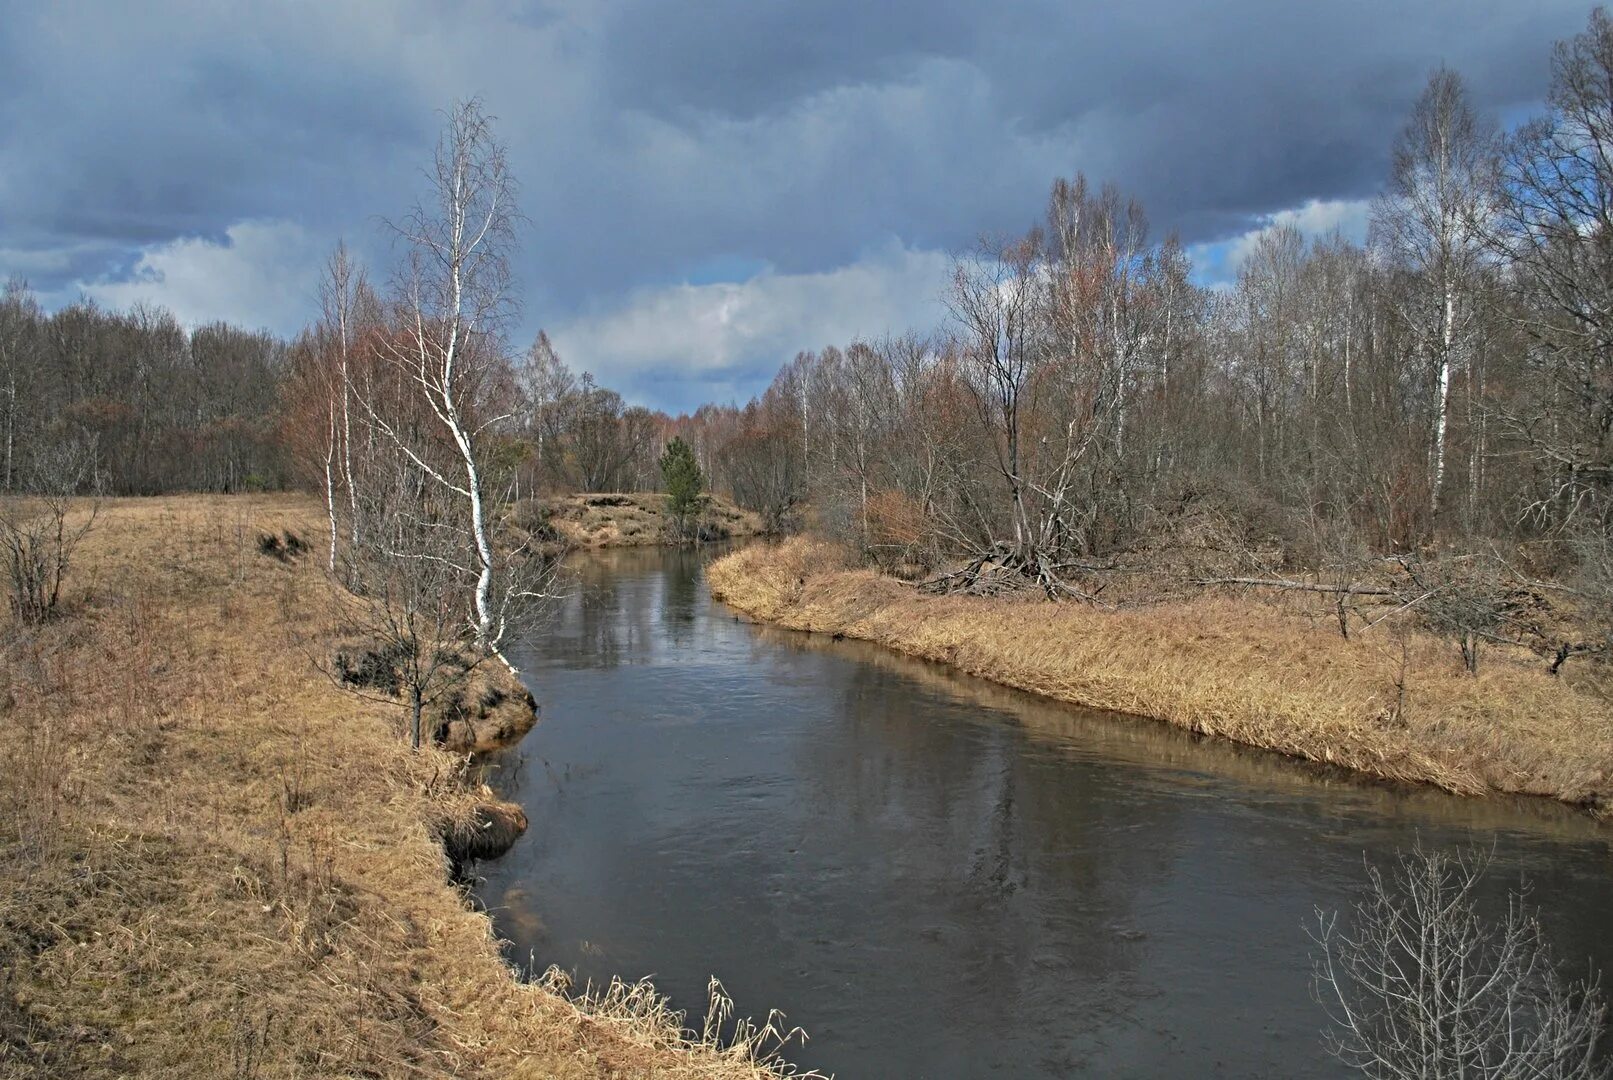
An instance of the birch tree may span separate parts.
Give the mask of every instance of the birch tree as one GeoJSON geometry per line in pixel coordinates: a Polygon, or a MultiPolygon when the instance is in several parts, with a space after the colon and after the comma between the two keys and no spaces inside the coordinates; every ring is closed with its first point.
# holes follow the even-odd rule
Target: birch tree
{"type": "Polygon", "coordinates": [[[1298,364],[1296,341],[1300,279],[1306,253],[1303,238],[1295,227],[1283,223],[1262,231],[1239,272],[1237,288],[1238,316],[1247,351],[1238,363],[1240,379],[1250,387],[1254,400],[1258,472],[1263,481],[1280,471],[1285,463],[1290,400],[1298,364]]]}
{"type": "Polygon", "coordinates": [[[363,316],[362,310],[369,292],[365,274],[348,253],[345,243],[340,241],[325,263],[321,281],[322,328],[330,356],[330,396],[327,405],[327,437],[324,467],[325,495],[330,530],[329,569],[336,571],[339,526],[335,492],[338,482],[345,491],[348,513],[348,534],[351,544],[360,543],[360,517],[354,471],[352,403],[355,380],[353,366],[354,339],[363,316]]]}
{"type": "Polygon", "coordinates": [[[1446,477],[1452,375],[1470,351],[1475,315],[1475,280],[1482,266],[1486,235],[1495,206],[1497,160],[1493,128],[1474,112],[1460,76],[1443,67],[1433,74],[1395,144],[1388,192],[1373,205],[1373,236],[1391,261],[1412,271],[1410,295],[1403,312],[1425,354],[1433,386],[1430,506],[1436,514],[1441,507],[1446,477]]]}
{"type": "Polygon", "coordinates": [[[456,563],[469,592],[468,619],[477,648],[496,655],[533,606],[546,599],[549,580],[536,556],[524,550],[501,551],[495,535],[510,493],[489,485],[483,438],[510,418],[487,409],[489,391],[507,375],[504,331],[514,308],[509,263],[519,216],[514,203],[516,188],[503,148],[478,100],[452,105],[432,161],[429,197],[392,228],[406,247],[406,258],[397,282],[398,333],[385,337],[382,354],[425,419],[425,425],[406,425],[371,398],[364,399],[365,420],[418,472],[422,484],[436,490],[432,504],[442,507],[433,527],[463,535],[466,545],[464,563],[456,563]]]}

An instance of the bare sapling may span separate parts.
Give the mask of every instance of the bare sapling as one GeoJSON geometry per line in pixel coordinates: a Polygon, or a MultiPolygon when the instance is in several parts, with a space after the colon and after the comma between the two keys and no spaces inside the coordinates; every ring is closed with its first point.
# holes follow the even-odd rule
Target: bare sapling
{"type": "Polygon", "coordinates": [[[1315,943],[1313,993],[1330,1018],[1323,1042],[1342,1062],[1377,1080],[1443,1080],[1447,1078],[1593,1080],[1610,1074],[1608,1058],[1597,1050],[1607,1010],[1596,977],[1572,980],[1555,959],[1540,922],[1520,891],[1510,894],[1505,915],[1493,920],[1481,912],[1480,889],[1489,861],[1484,851],[1436,852],[1417,847],[1385,870],[1368,866],[1368,890],[1341,925],[1340,913],[1319,911],[1311,935],[1315,943]]]}
{"type": "Polygon", "coordinates": [[[423,490],[403,459],[393,457],[366,471],[357,505],[362,516],[359,542],[343,545],[340,572],[347,580],[363,583],[359,589],[332,591],[343,642],[322,666],[334,681],[355,693],[405,707],[410,744],[417,750],[436,733],[425,729],[428,709],[463,684],[488,654],[471,649],[460,584],[465,576],[465,545],[452,529],[446,528],[430,489],[423,490]]]}
{"type": "Polygon", "coordinates": [[[11,611],[23,623],[40,623],[50,618],[58,610],[64,582],[77,548],[92,529],[100,506],[97,498],[82,500],[77,495],[86,488],[94,489],[94,447],[79,441],[66,441],[42,448],[30,459],[21,492],[0,499],[0,552],[5,557],[11,611]]]}
{"type": "Polygon", "coordinates": [[[329,532],[328,570],[337,570],[339,541],[343,532],[340,490],[345,492],[347,538],[356,545],[360,540],[358,494],[355,484],[353,438],[353,387],[358,384],[354,369],[355,340],[374,304],[365,273],[348,252],[345,243],[339,242],[324,265],[320,286],[321,314],[318,331],[323,379],[319,390],[326,396],[322,478],[329,532]]]}

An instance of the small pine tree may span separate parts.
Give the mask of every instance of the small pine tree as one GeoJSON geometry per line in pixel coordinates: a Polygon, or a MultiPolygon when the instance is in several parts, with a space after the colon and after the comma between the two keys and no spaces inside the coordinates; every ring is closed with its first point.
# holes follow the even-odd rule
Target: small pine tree
{"type": "Polygon", "coordinates": [[[667,445],[660,459],[660,466],[667,495],[667,509],[680,540],[694,537],[699,517],[704,508],[705,498],[703,494],[704,480],[692,448],[680,438],[674,437],[667,445]]]}

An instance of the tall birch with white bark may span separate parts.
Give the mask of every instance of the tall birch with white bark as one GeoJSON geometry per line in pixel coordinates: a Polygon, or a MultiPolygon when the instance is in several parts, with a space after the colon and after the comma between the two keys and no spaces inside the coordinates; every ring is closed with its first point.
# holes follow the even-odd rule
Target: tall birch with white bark
{"type": "Polygon", "coordinates": [[[1498,150],[1493,127],[1474,111],[1461,77],[1444,68],[1434,72],[1394,146],[1389,189],[1373,206],[1373,237],[1390,262],[1411,272],[1413,287],[1402,313],[1427,359],[1434,397],[1430,444],[1430,506],[1436,514],[1442,505],[1447,469],[1452,374],[1467,363],[1472,349],[1479,275],[1485,256],[1485,241],[1497,204],[1498,150]]]}
{"type": "Polygon", "coordinates": [[[478,648],[496,655],[547,597],[551,578],[541,558],[523,549],[505,550],[496,535],[509,493],[488,474],[488,436],[512,417],[493,408],[491,391],[508,373],[504,333],[514,309],[509,262],[519,216],[505,151],[479,101],[469,100],[451,106],[428,173],[430,193],[406,218],[391,225],[407,251],[396,285],[396,330],[385,337],[381,359],[394,370],[410,410],[396,413],[374,399],[359,395],[366,424],[417,471],[421,494],[419,513],[431,526],[464,538],[456,555],[398,555],[451,561],[467,595],[468,628],[478,648]]]}

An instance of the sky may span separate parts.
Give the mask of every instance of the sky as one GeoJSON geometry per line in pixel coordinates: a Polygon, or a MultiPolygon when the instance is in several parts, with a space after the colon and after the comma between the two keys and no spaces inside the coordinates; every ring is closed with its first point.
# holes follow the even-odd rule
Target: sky
{"type": "Polygon", "coordinates": [[[1081,171],[1142,200],[1156,235],[1179,232],[1206,284],[1229,281],[1258,231],[1286,221],[1315,236],[1336,228],[1359,239],[1387,168],[1390,144],[1431,71],[1443,63],[1462,73],[1479,108],[1504,120],[1529,114],[1545,95],[1552,43],[1584,28],[1589,4],[1554,0],[1132,0],[1124,5],[1062,0],[552,0],[113,3],[0,0],[0,278],[25,277],[50,307],[86,296],[104,304],[161,303],[191,326],[218,319],[292,335],[314,315],[321,261],[344,238],[383,285],[399,255],[384,228],[418,200],[445,106],[479,97],[507,147],[527,220],[514,264],[521,310],[512,332],[517,348],[546,328],[564,359],[635,402],[673,411],[749,398],[798,350],[940,325],[948,259],[985,236],[1022,231],[1041,214],[1052,179],[1081,171]]]}

